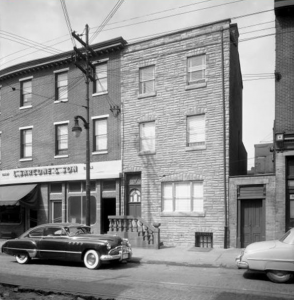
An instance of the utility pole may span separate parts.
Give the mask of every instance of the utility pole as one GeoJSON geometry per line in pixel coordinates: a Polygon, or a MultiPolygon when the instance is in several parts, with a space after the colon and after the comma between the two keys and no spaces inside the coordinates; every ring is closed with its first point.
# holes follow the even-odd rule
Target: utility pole
{"type": "Polygon", "coordinates": [[[86,119],[81,116],[74,116],[75,124],[72,130],[75,134],[77,138],[82,130],[78,123],[79,119],[83,121],[86,132],[86,225],[89,226],[91,225],[90,218],[91,214],[90,203],[90,114],[89,93],[90,85],[89,87],[90,80],[95,82],[94,76],[95,68],[91,63],[89,59],[90,52],[93,56],[97,56],[93,49],[89,45],[89,27],[90,26],[86,25],[86,43],[81,39],[79,35],[72,31],[72,36],[81,44],[84,46],[84,49],[81,51],[74,46],[75,56],[74,64],[85,74],[86,92],[86,105],[82,107],[86,108],[86,119]],[[83,65],[82,65],[78,62],[83,62],[83,65]]]}

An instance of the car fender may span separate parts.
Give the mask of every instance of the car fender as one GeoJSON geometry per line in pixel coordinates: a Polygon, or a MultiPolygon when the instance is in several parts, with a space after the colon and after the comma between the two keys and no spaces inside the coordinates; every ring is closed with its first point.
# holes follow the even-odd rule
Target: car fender
{"type": "Polygon", "coordinates": [[[265,271],[270,270],[285,271],[294,272],[294,262],[282,260],[277,260],[279,261],[270,261],[265,264],[265,271]]]}
{"type": "Polygon", "coordinates": [[[35,241],[29,240],[25,240],[15,239],[13,240],[7,241],[3,244],[2,248],[2,252],[6,254],[14,256],[16,255],[27,254],[32,258],[36,257],[38,252],[37,249],[37,244],[35,241]]]}

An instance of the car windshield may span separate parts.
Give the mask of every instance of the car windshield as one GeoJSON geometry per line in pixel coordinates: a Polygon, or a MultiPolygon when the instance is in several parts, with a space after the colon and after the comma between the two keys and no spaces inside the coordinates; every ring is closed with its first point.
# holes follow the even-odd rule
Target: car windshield
{"type": "Polygon", "coordinates": [[[289,230],[289,231],[285,233],[281,239],[278,241],[280,241],[287,244],[294,244],[294,231],[289,230]]]}
{"type": "Polygon", "coordinates": [[[72,227],[67,227],[65,228],[67,232],[70,235],[68,236],[72,236],[84,234],[88,234],[92,233],[90,231],[90,227],[82,226],[70,226],[72,227]]]}

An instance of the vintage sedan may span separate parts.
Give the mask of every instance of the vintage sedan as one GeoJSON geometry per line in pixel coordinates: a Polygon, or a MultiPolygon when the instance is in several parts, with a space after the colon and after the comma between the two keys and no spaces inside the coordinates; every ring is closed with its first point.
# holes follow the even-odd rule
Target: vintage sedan
{"type": "Polygon", "coordinates": [[[288,281],[293,278],[294,266],[294,228],[291,228],[280,240],[266,241],[253,243],[247,246],[236,259],[236,264],[238,268],[245,269],[261,271],[266,272],[268,278],[272,281],[278,283],[283,283],[288,281]]]}
{"type": "Polygon", "coordinates": [[[24,233],[19,237],[15,239],[6,241],[2,246],[1,251],[9,255],[15,256],[17,262],[21,264],[27,263],[32,259],[49,259],[69,261],[82,262],[89,270],[98,269],[103,261],[128,261],[132,255],[132,250],[129,241],[118,236],[110,235],[102,235],[92,234],[89,226],[79,224],[63,223],[56,223],[52,224],[44,224],[33,228],[24,233]]]}

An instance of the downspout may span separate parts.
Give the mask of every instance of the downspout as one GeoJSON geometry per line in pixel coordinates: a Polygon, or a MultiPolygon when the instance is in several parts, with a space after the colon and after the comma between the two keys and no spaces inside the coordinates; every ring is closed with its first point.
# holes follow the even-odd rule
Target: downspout
{"type": "Polygon", "coordinates": [[[225,72],[224,67],[225,69],[224,56],[224,38],[223,36],[224,32],[224,28],[222,28],[221,33],[221,52],[222,60],[221,58],[222,64],[222,92],[223,112],[223,154],[224,174],[224,214],[225,218],[224,235],[224,248],[227,249],[228,247],[227,243],[228,231],[228,225],[227,206],[227,183],[226,174],[227,176],[226,157],[227,152],[226,149],[226,122],[225,91],[225,72]]]}

